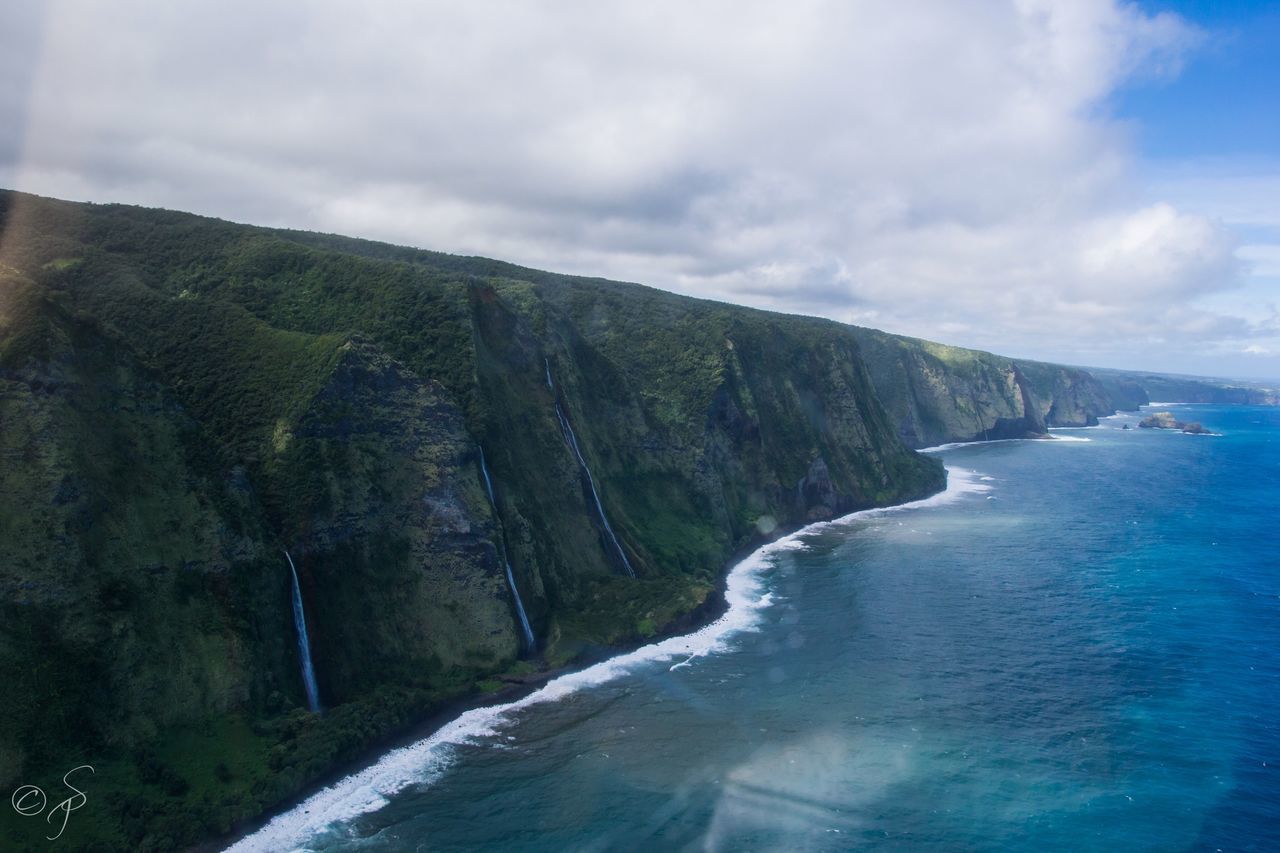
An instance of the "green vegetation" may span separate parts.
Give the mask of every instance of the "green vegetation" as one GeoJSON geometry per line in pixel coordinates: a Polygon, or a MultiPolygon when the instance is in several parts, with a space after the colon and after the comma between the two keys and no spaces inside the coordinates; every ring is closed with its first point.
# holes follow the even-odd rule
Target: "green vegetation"
{"type": "MultiPolygon", "coordinates": [[[[0,676],[16,688],[0,719],[0,778],[57,781],[60,768],[92,762],[91,805],[78,813],[65,843],[161,849],[216,834],[286,798],[456,695],[494,691],[503,672],[526,670],[496,545],[504,540],[548,666],[668,631],[707,601],[729,556],[759,536],[754,522],[766,514],[786,525],[928,493],[941,483],[937,462],[912,455],[889,432],[847,329],[837,324],[749,311],[654,291],[331,237],[268,231],[161,211],[64,203],[0,193],[5,240],[0,338],[0,408],[7,465],[0,486],[5,623],[0,635],[0,676]],[[284,548],[297,563],[325,714],[306,714],[297,669],[284,548]],[[557,400],[574,426],[611,520],[640,577],[623,577],[554,413],[557,400]],[[479,481],[477,445],[485,448],[501,511],[495,517],[479,481]],[[556,375],[556,397],[545,384],[546,363],[556,375]]],[[[4,820],[7,846],[32,844],[34,824],[4,820]]]]}
{"type": "Polygon", "coordinates": [[[1023,437],[1043,434],[1050,426],[1084,426],[1097,423],[1097,417],[1111,414],[1117,407],[1107,389],[1086,370],[1036,362],[1011,359],[989,353],[921,341],[867,329],[854,329],[876,390],[903,441],[915,448],[950,442],[1023,437]]]}
{"type": "MultiPolygon", "coordinates": [[[[1033,431],[1093,414],[1105,402],[1087,373],[689,298],[644,288],[331,236],[267,230],[152,209],[71,204],[0,191],[0,639],[0,782],[60,791],[62,772],[89,763],[88,804],[69,820],[64,849],[170,849],[217,835],[288,799],[458,697],[492,694],[503,680],[680,628],[711,601],[726,561],[771,530],[922,496],[943,485],[941,465],[907,446],[1033,431]],[[307,713],[300,683],[285,548],[297,564],[324,714],[307,713]],[[624,577],[554,411],[557,403],[573,425],[606,511],[638,577],[624,577]],[[504,544],[543,653],[538,661],[518,661],[520,642],[497,545],[504,544]],[[493,512],[478,474],[483,446],[499,508],[493,512]]],[[[8,812],[0,821],[0,846],[45,849],[44,822],[8,812]]]]}

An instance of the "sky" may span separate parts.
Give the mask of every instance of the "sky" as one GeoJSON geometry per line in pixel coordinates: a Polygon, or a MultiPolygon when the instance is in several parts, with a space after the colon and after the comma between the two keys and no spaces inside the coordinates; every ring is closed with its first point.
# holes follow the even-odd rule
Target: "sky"
{"type": "Polygon", "coordinates": [[[9,0],[0,6],[0,186],[70,199],[161,206],[257,224],[328,231],[626,281],[773,310],[814,315],[1016,356],[1087,365],[1280,380],[1280,15],[1280,4],[1093,0],[789,0],[785,3],[730,0],[391,2],[76,2],[9,0]]]}

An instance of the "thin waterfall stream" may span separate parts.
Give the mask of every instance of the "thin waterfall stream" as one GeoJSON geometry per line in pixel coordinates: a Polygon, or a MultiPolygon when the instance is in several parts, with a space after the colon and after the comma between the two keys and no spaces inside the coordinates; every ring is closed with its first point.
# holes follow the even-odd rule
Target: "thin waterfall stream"
{"type": "Polygon", "coordinates": [[[310,646],[298,576],[290,554],[287,550],[283,551],[290,566],[292,582],[292,606],[295,625],[297,632],[302,674],[309,708],[312,712],[321,712],[321,707],[318,688],[313,667],[310,646]]]}
{"type": "MultiPolygon", "coordinates": [[[[508,555],[505,548],[505,541],[500,541],[499,545],[508,584],[512,594],[524,638],[526,650],[530,653],[536,652],[536,640],[519,592],[508,555]]],[[[483,448],[479,448],[480,465],[488,496],[495,513],[495,517],[501,524],[493,486],[484,455],[483,448]]]]}
{"type": "MultiPolygon", "coordinates": [[[[593,477],[579,446],[576,436],[557,399],[553,397],[555,411],[565,439],[573,451],[582,470],[585,474],[600,518],[604,529],[617,552],[629,576],[635,578],[635,572],[612,528],[601,502],[593,477]]],[[[548,387],[554,391],[554,387],[548,361],[546,361],[548,387]]]]}

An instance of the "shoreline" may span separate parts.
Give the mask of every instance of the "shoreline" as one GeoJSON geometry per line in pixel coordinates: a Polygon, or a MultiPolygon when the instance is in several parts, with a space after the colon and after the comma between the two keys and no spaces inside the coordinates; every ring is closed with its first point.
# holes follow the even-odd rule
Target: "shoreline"
{"type": "MultiPolygon", "coordinates": [[[[673,670],[690,664],[694,659],[721,650],[724,639],[755,628],[754,615],[772,604],[769,592],[757,596],[759,574],[769,566],[768,557],[799,545],[798,537],[879,514],[940,504],[970,492],[988,491],[990,487],[970,479],[968,470],[948,467],[946,483],[940,490],[895,504],[862,509],[828,520],[787,526],[749,540],[735,551],[718,576],[715,590],[698,606],[665,625],[658,637],[596,648],[570,664],[530,674],[493,693],[461,696],[444,704],[398,736],[370,744],[358,757],[325,775],[299,795],[263,813],[252,822],[221,837],[190,848],[197,853],[209,851],[271,851],[297,845],[335,823],[380,810],[396,793],[415,785],[429,784],[452,763],[435,755],[437,749],[496,732],[495,727],[511,721],[506,714],[563,697],[626,675],[633,665],[688,656],[670,666],[673,670]],[[346,804],[343,814],[333,811],[346,804]]],[[[916,452],[927,452],[951,448],[939,447],[916,452]]]]}
{"type": "MultiPolygon", "coordinates": [[[[1007,438],[952,442],[921,448],[916,448],[915,453],[930,454],[973,446],[982,446],[1018,442],[1087,442],[1093,439],[1065,436],[1057,436],[1046,433],[1041,435],[1007,438]]],[[[1049,429],[1069,429],[1073,430],[1098,428],[1094,426],[1081,427],[1053,427],[1049,429]]]]}
{"type": "Polygon", "coordinates": [[[480,709],[504,707],[524,699],[559,677],[577,673],[631,652],[700,630],[722,617],[729,607],[726,595],[729,576],[740,563],[756,551],[804,529],[807,525],[792,525],[778,528],[770,535],[759,534],[735,550],[719,572],[714,587],[702,603],[668,622],[655,636],[595,647],[581,653],[569,663],[536,671],[523,676],[494,675],[505,687],[489,693],[467,693],[445,701],[408,728],[393,735],[372,740],[356,757],[341,763],[296,794],[218,837],[186,848],[191,853],[215,853],[230,849],[269,825],[273,820],[304,804],[312,797],[341,781],[370,767],[388,753],[416,744],[430,737],[467,712],[480,709]]]}

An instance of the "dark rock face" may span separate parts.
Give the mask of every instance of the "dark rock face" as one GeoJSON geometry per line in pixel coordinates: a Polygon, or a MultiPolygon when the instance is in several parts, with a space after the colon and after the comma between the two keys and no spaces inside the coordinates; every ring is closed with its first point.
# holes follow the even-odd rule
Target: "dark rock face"
{"type": "Polygon", "coordinates": [[[320,478],[305,494],[310,497],[288,542],[308,590],[318,677],[331,702],[348,701],[375,687],[393,672],[467,665],[495,668],[516,654],[502,570],[492,543],[495,532],[461,411],[448,400],[439,384],[422,380],[368,341],[357,337],[338,348],[338,360],[327,383],[299,415],[296,429],[276,437],[277,475],[291,479],[320,478]]]}
{"type": "Polygon", "coordinates": [[[832,518],[851,508],[852,500],[850,496],[839,494],[832,482],[829,469],[824,459],[819,455],[814,460],[807,473],[797,486],[797,510],[799,515],[807,521],[823,520],[832,518]]]}

